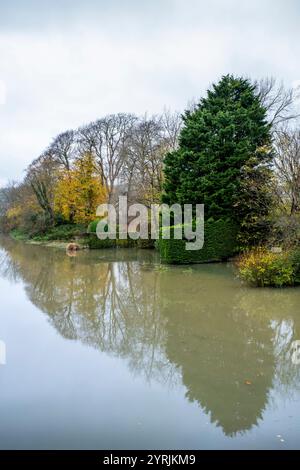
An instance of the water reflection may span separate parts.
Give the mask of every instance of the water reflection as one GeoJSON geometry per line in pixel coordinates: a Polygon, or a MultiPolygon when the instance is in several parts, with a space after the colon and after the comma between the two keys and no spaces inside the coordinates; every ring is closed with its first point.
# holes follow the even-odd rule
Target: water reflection
{"type": "Polygon", "coordinates": [[[171,387],[181,382],[186,386],[186,399],[198,404],[223,431],[227,435],[231,436],[250,429],[259,423],[270,400],[270,392],[274,387],[287,397],[299,390],[299,368],[291,363],[291,343],[300,338],[299,289],[279,290],[260,290],[241,287],[230,266],[216,265],[192,267],[161,267],[157,261],[155,252],[128,250],[97,252],[81,252],[75,257],[68,257],[63,251],[28,245],[2,239],[1,275],[11,280],[24,282],[27,295],[31,302],[48,316],[50,322],[63,337],[70,340],[78,340],[113,355],[125,358],[134,374],[141,374],[148,380],[156,380],[171,387]]]}

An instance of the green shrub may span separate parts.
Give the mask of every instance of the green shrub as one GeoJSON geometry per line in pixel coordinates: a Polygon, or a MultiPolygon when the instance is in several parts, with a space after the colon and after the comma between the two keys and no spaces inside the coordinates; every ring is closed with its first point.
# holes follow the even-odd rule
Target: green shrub
{"type": "Polygon", "coordinates": [[[88,244],[89,248],[93,249],[114,248],[132,248],[136,247],[141,248],[148,248],[154,246],[154,241],[146,240],[135,240],[128,237],[127,239],[119,239],[113,240],[109,239],[101,240],[97,237],[97,234],[92,232],[88,237],[88,244]],[[141,243],[143,242],[149,242],[147,244],[141,243]]]}
{"type": "MultiPolygon", "coordinates": [[[[162,262],[170,264],[182,264],[199,263],[225,260],[232,256],[236,253],[236,240],[238,231],[236,225],[231,220],[216,220],[210,219],[205,222],[204,241],[204,245],[202,249],[198,250],[186,250],[185,244],[187,240],[177,240],[172,237],[172,231],[174,231],[174,227],[171,227],[171,239],[167,240],[163,239],[161,235],[157,245],[159,249],[162,262]]],[[[184,227],[182,224],[182,230],[184,227]]]]}
{"type": "Polygon", "coordinates": [[[273,286],[274,287],[280,287],[293,285],[295,280],[295,273],[293,264],[291,260],[291,256],[287,253],[273,253],[264,248],[258,248],[241,256],[238,262],[239,273],[241,278],[250,284],[259,287],[273,286]]]}
{"type": "Polygon", "coordinates": [[[296,248],[298,249],[294,249],[290,254],[290,260],[292,264],[294,273],[294,280],[295,284],[300,284],[300,248],[296,248]]]}
{"type": "Polygon", "coordinates": [[[61,225],[50,228],[44,233],[36,235],[32,238],[37,241],[52,241],[56,240],[65,241],[69,241],[77,237],[82,237],[85,233],[85,227],[82,225],[64,224],[66,225],[61,225]]]}
{"type": "Polygon", "coordinates": [[[137,240],[137,244],[138,248],[145,249],[151,249],[155,248],[155,240],[153,240],[149,238],[150,239],[139,239],[137,240]]]}
{"type": "Polygon", "coordinates": [[[29,237],[28,234],[25,233],[21,230],[16,228],[12,230],[11,229],[10,233],[13,239],[14,238],[16,240],[22,240],[20,241],[28,240],[29,237]]]}
{"type": "MultiPolygon", "coordinates": [[[[100,220],[100,218],[99,218],[97,219],[96,219],[89,224],[87,231],[89,233],[96,233],[97,226],[100,220]]],[[[107,231],[106,229],[105,231],[107,231]]]]}
{"type": "Polygon", "coordinates": [[[115,248],[116,246],[116,240],[113,240],[108,238],[103,240],[99,239],[96,233],[90,233],[88,239],[88,245],[90,249],[98,249],[111,248],[115,248]]]}
{"type": "Polygon", "coordinates": [[[134,240],[130,238],[126,238],[128,239],[117,239],[116,242],[116,246],[120,248],[128,248],[137,247],[138,243],[137,244],[138,240],[134,240]]]}
{"type": "MultiPolygon", "coordinates": [[[[111,240],[108,239],[104,240],[99,240],[96,234],[97,226],[100,219],[96,219],[89,224],[88,230],[89,236],[89,240],[88,244],[90,248],[95,249],[109,248],[113,247],[126,248],[138,247],[139,248],[154,248],[155,240],[148,239],[146,240],[139,239],[135,240],[128,237],[126,239],[122,239],[118,238],[119,232],[119,228],[118,224],[116,228],[117,234],[117,240],[111,240]]],[[[107,225],[105,230],[105,231],[109,230],[107,225]]]]}

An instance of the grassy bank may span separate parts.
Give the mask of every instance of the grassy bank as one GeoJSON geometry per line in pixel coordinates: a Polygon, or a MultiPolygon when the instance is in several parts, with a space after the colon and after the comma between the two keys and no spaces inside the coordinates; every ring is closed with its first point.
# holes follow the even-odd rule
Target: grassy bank
{"type": "Polygon", "coordinates": [[[19,229],[15,229],[10,232],[10,236],[15,240],[22,241],[33,244],[61,247],[66,247],[68,243],[73,242],[77,243],[83,247],[87,246],[88,238],[86,234],[86,227],[82,225],[62,225],[50,228],[46,231],[42,233],[32,235],[25,232],[19,229]]]}

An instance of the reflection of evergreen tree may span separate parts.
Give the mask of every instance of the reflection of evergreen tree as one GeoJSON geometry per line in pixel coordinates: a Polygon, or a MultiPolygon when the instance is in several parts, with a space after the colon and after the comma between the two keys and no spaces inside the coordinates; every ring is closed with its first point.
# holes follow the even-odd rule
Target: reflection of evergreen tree
{"type": "Polygon", "coordinates": [[[164,294],[163,313],[168,319],[168,340],[166,350],[168,357],[181,369],[183,382],[187,388],[187,397],[192,401],[196,401],[211,415],[211,420],[221,426],[226,434],[231,435],[237,432],[249,429],[256,424],[267,404],[269,390],[272,386],[272,380],[274,369],[274,360],[272,344],[272,331],[267,318],[246,315],[237,303],[239,289],[233,298],[230,278],[214,275],[217,271],[213,265],[193,272],[192,276],[197,277],[196,282],[190,283],[190,275],[181,276],[180,289],[176,290],[172,288],[178,276],[176,271],[163,277],[161,281],[161,289],[164,294]]]}
{"type": "Polygon", "coordinates": [[[197,402],[223,430],[228,435],[249,429],[259,421],[268,401],[268,392],[275,383],[285,387],[284,393],[299,385],[299,370],[296,371],[290,360],[290,348],[293,340],[300,339],[299,289],[284,290],[244,289],[233,278],[231,269],[225,270],[215,265],[203,265],[199,267],[161,267],[154,263],[156,257],[155,252],[128,250],[108,250],[104,252],[81,252],[75,257],[69,258],[63,251],[18,243],[4,238],[1,242],[0,265],[1,274],[12,280],[23,280],[29,300],[41,310],[46,313],[51,323],[64,338],[76,339],[108,353],[125,358],[134,372],[144,374],[147,378],[172,383],[180,377],[187,390],[188,400],[197,402]]]}

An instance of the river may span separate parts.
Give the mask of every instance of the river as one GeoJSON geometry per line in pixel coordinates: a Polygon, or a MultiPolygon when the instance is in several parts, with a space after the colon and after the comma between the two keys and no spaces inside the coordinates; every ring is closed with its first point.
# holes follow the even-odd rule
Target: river
{"type": "Polygon", "coordinates": [[[257,289],[242,286],[231,264],[218,264],[187,266],[161,266],[156,251],[127,249],[78,252],[77,256],[69,256],[62,250],[26,244],[2,237],[0,241],[0,341],[7,354],[0,367],[0,449],[291,449],[300,448],[300,366],[292,349],[300,337],[300,288],[278,289],[257,289]]]}

